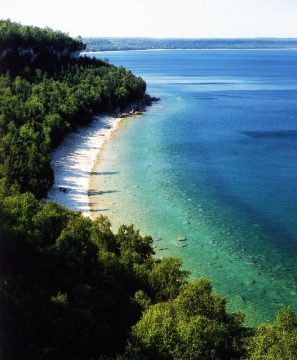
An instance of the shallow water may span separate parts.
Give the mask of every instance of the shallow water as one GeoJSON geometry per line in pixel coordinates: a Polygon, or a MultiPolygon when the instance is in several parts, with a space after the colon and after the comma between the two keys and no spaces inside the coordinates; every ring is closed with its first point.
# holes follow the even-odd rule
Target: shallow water
{"type": "Polygon", "coordinates": [[[297,310],[297,74],[297,51],[184,51],[160,51],[100,53],[96,56],[108,58],[111,63],[127,67],[147,81],[149,93],[161,97],[161,101],[152,106],[144,115],[127,120],[106,145],[92,177],[92,189],[97,192],[91,198],[94,214],[101,213],[109,216],[115,228],[122,223],[134,223],[142,232],[154,235],[157,256],[176,255],[182,258],[185,268],[190,270],[193,277],[202,276],[212,280],[215,289],[228,297],[230,310],[242,309],[247,315],[247,324],[251,325],[264,320],[271,320],[276,312],[289,302],[297,310]],[[175,240],[179,236],[185,236],[188,240],[180,242],[175,240]]]}

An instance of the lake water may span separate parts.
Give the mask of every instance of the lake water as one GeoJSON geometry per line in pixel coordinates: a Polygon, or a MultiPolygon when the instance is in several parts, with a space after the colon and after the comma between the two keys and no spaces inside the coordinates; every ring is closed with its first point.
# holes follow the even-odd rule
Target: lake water
{"type": "Polygon", "coordinates": [[[227,296],[230,310],[240,309],[247,314],[247,324],[252,325],[264,320],[271,320],[277,311],[287,304],[297,307],[297,51],[172,51],[141,51],[98,53],[97,57],[109,58],[110,63],[126,67],[147,81],[149,94],[162,98],[142,116],[126,120],[120,129],[106,145],[92,177],[92,187],[95,192],[91,199],[94,212],[109,216],[115,228],[122,223],[134,223],[141,231],[154,237],[157,256],[175,255],[182,258],[185,268],[191,271],[192,277],[205,277],[212,280],[215,290],[227,296]],[[177,236],[187,237],[187,241],[176,241],[177,236]]]}

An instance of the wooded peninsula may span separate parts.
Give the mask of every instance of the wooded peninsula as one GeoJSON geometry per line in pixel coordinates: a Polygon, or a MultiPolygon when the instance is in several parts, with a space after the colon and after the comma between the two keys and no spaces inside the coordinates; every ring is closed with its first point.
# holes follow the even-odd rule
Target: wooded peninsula
{"type": "Polygon", "coordinates": [[[226,39],[202,39],[168,38],[120,38],[106,38],[86,37],[82,39],[86,45],[86,51],[121,51],[134,50],[165,49],[169,50],[176,49],[192,49],[201,50],[206,49],[210,50],[231,49],[229,50],[244,49],[254,50],[261,49],[297,49],[297,39],[275,38],[226,39]]]}

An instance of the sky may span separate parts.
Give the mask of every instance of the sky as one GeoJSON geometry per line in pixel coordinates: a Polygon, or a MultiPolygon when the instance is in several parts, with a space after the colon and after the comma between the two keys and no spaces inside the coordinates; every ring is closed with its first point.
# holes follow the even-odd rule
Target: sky
{"type": "Polygon", "coordinates": [[[0,0],[0,18],[4,19],[8,18],[23,24],[35,25],[43,27],[48,26],[55,29],[64,31],[73,36],[124,37],[172,37],[203,38],[212,37],[227,38],[250,37],[297,37],[297,0],[79,0],[0,0]]]}

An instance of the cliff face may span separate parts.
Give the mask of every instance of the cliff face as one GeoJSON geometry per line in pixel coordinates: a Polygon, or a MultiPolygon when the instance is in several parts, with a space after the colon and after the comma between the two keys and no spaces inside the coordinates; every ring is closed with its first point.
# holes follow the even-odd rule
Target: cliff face
{"type": "MultiPolygon", "coordinates": [[[[16,52],[17,57],[18,56],[31,56],[31,60],[32,62],[38,58],[38,56],[42,54],[42,52],[36,52],[33,48],[29,48],[19,47],[16,49],[8,48],[2,49],[2,50],[0,54],[0,59],[3,60],[14,52],[16,52]]],[[[78,58],[80,54],[83,49],[74,51],[71,51],[67,48],[62,51],[58,51],[54,49],[51,49],[47,50],[47,51],[50,56],[54,56],[60,59],[64,57],[77,58],[78,58]]]]}
{"type": "MultiPolygon", "coordinates": [[[[68,34],[48,28],[43,29],[38,27],[30,26],[24,26],[18,23],[7,20],[0,20],[0,59],[2,63],[1,65],[5,67],[6,63],[16,62],[17,57],[21,63],[26,63],[26,65],[30,65],[34,62],[42,61],[44,63],[51,60],[59,60],[65,58],[77,58],[81,51],[85,49],[85,46],[82,41],[81,37],[71,38],[68,34]]],[[[14,67],[17,67],[17,62],[14,67]]]]}

